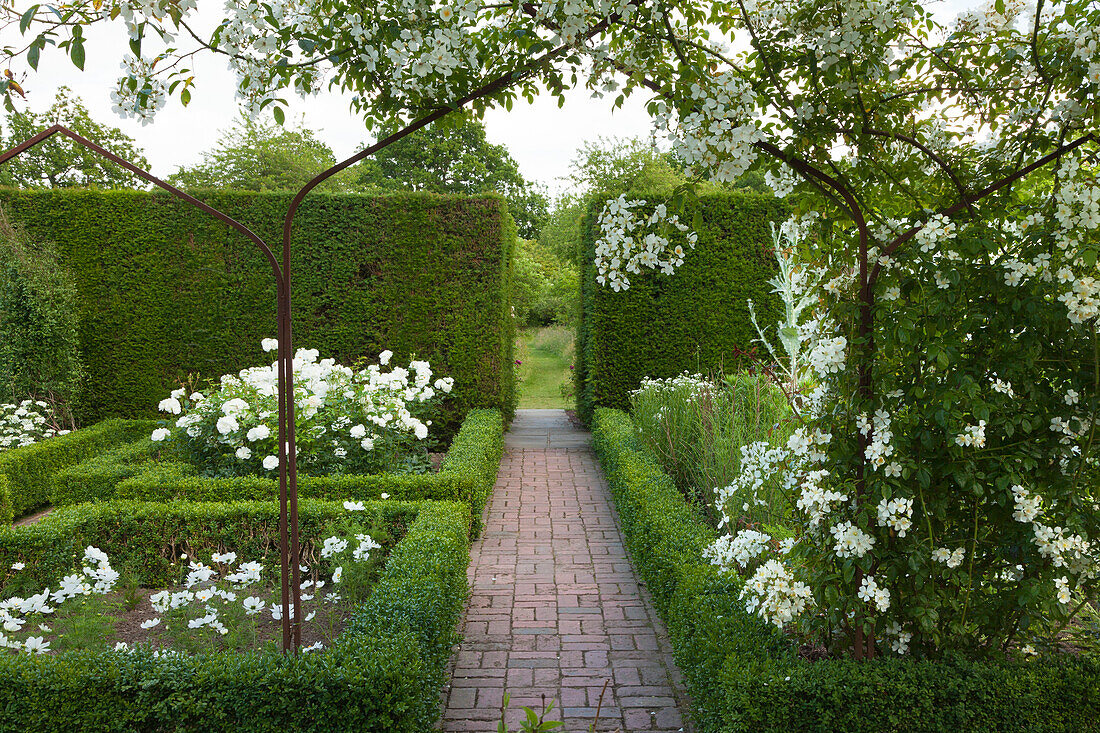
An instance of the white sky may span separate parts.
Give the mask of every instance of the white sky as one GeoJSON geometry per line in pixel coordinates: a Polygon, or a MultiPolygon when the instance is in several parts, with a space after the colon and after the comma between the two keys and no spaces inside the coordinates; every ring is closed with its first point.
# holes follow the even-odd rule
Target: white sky
{"type": "MultiPolygon", "coordinates": [[[[61,52],[45,52],[38,71],[26,79],[27,105],[38,112],[49,107],[59,86],[69,86],[80,96],[96,120],[117,126],[134,138],[144,150],[155,174],[162,177],[199,160],[202,152],[213,147],[221,131],[236,119],[235,78],[220,57],[207,53],[194,57],[195,87],[191,104],[186,109],[173,97],[150,126],[119,118],[112,112],[109,94],[120,73],[119,63],[127,49],[126,35],[120,23],[97,27],[88,33],[86,71],[78,71],[61,52]]],[[[651,130],[643,93],[634,96],[620,109],[612,109],[612,97],[595,100],[584,90],[569,92],[565,106],[559,109],[554,98],[538,97],[533,105],[520,100],[510,112],[503,109],[490,110],[485,121],[489,141],[507,146],[526,178],[546,183],[555,194],[567,187],[561,179],[568,173],[570,162],[581,143],[601,136],[628,137],[647,136],[651,130]]],[[[347,95],[333,93],[302,100],[290,97],[288,120],[301,120],[334,150],[338,159],[347,158],[370,139],[361,121],[349,111],[347,95]]],[[[952,18],[960,9],[978,4],[973,0],[945,0],[938,14],[952,18]]],[[[219,3],[203,0],[201,13],[210,27],[220,19],[219,3]]],[[[11,43],[18,29],[8,28],[0,38],[11,43]]]]}

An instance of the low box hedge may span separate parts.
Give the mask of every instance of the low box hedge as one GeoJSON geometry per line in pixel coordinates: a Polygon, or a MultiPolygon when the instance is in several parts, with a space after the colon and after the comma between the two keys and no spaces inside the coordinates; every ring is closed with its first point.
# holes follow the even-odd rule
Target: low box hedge
{"type": "MultiPolygon", "coordinates": [[[[476,533],[480,531],[482,510],[493,487],[503,451],[503,421],[500,411],[484,409],[470,411],[455,437],[438,473],[318,476],[299,476],[299,497],[329,500],[376,500],[384,493],[397,500],[455,500],[470,504],[476,533]]],[[[258,476],[217,478],[198,475],[195,467],[184,463],[149,460],[156,450],[156,444],[144,438],[129,446],[123,446],[60,473],[54,480],[51,498],[55,506],[118,498],[137,501],[234,501],[269,500],[278,496],[278,480],[258,476]]]]}
{"type": "MultiPolygon", "coordinates": [[[[440,714],[439,692],[465,599],[470,516],[467,504],[444,502],[403,503],[377,502],[367,507],[411,516],[405,537],[394,547],[376,587],[332,646],[323,652],[293,656],[270,651],[157,657],[148,652],[74,653],[42,656],[0,655],[0,730],[57,732],[160,731],[327,732],[341,730],[389,732],[429,732],[440,714]]],[[[150,526],[137,542],[147,551],[153,546],[156,528],[167,531],[160,542],[160,554],[172,552],[172,541],[187,536],[183,529],[243,538],[250,522],[263,528],[267,538],[277,525],[278,506],[272,502],[224,505],[181,503],[162,505],[113,502],[65,509],[37,525],[0,531],[0,556],[7,560],[16,545],[26,554],[33,546],[45,564],[52,539],[71,549],[93,536],[108,553],[123,551],[127,529],[150,526]]],[[[307,524],[343,513],[341,505],[303,502],[301,512],[307,524]]]]}
{"type": "Polygon", "coordinates": [[[111,419],[66,435],[54,437],[31,445],[0,451],[0,525],[8,525],[16,518],[48,504],[53,476],[63,469],[78,464],[123,442],[131,441],[152,430],[155,425],[154,421],[111,419]]]}
{"type": "Polygon", "coordinates": [[[849,660],[805,661],[799,658],[793,640],[746,612],[738,597],[742,581],[720,574],[702,558],[702,552],[718,535],[688,503],[652,455],[639,441],[631,417],[622,411],[601,408],[594,411],[593,442],[605,470],[634,562],[669,629],[677,662],[683,673],[693,701],[693,716],[698,729],[705,732],[812,731],[922,732],[929,731],[1100,731],[1100,658],[1064,655],[1056,659],[1014,660],[969,660],[956,655],[939,660],[880,659],[859,663],[849,660]]]}

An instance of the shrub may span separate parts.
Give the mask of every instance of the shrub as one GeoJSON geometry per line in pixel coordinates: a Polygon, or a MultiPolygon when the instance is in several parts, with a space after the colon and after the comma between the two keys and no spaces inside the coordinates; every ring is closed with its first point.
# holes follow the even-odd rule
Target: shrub
{"type": "Polygon", "coordinates": [[[0,487],[0,526],[9,524],[13,519],[48,503],[53,476],[62,469],[73,466],[122,442],[134,439],[152,429],[152,422],[115,419],[41,442],[0,452],[0,475],[6,484],[6,492],[0,487]]]}
{"type": "MultiPolygon", "coordinates": [[[[726,377],[705,378],[700,375],[688,375],[662,380],[644,379],[640,388],[631,394],[631,412],[643,444],[656,455],[664,471],[671,475],[679,490],[716,518],[713,507],[716,489],[727,486],[737,474],[740,466],[741,447],[757,441],[765,441],[779,445],[785,444],[793,427],[790,423],[790,408],[783,393],[767,375],[736,373],[726,377]]],[[[748,513],[757,521],[771,521],[769,506],[752,507],[748,513]]]]}
{"type": "MultiPolygon", "coordinates": [[[[384,373],[376,363],[358,371],[335,363],[333,359],[319,359],[316,350],[298,349],[293,360],[296,451],[298,470],[312,475],[411,472],[430,466],[424,441],[438,407],[438,396],[450,393],[454,381],[449,378],[432,379],[432,369],[426,361],[412,361],[408,369],[396,366],[384,373]]],[[[176,428],[158,427],[151,435],[152,440],[177,445],[179,451],[206,475],[226,476],[277,475],[279,468],[279,411],[278,366],[274,364],[242,370],[238,375],[223,375],[215,389],[189,394],[182,387],[158,404],[161,411],[182,416],[174,420],[176,428]]],[[[269,338],[264,346],[270,351],[277,349],[277,341],[269,338]]],[[[388,365],[392,353],[382,352],[381,362],[388,365]]]]}
{"type": "Polygon", "coordinates": [[[79,348],[77,310],[77,291],[71,275],[59,261],[57,254],[51,245],[34,241],[21,230],[13,227],[4,211],[0,209],[0,402],[18,402],[26,399],[46,401],[53,405],[58,419],[57,429],[71,428],[71,411],[79,396],[84,374],[79,348]]]}
{"type": "MultiPolygon", "coordinates": [[[[399,361],[415,358],[429,361],[438,372],[455,378],[456,389],[444,405],[442,426],[451,435],[470,408],[497,408],[510,418],[515,398],[513,368],[514,328],[511,316],[511,263],[516,231],[502,199],[406,194],[383,196],[320,194],[310,197],[298,214],[291,250],[294,288],[294,333],[297,345],[314,348],[346,365],[391,349],[399,361]]],[[[189,375],[212,378],[261,362],[260,340],[275,335],[275,290],[270,266],[252,243],[185,203],[155,192],[57,191],[0,191],[0,199],[31,236],[57,242],[59,259],[71,271],[77,287],[81,353],[89,376],[79,415],[86,424],[109,416],[147,416],[160,399],[189,375]]],[[[265,242],[278,243],[290,193],[198,192],[200,198],[252,228],[265,242]]]]}
{"type": "MultiPolygon", "coordinates": [[[[4,726],[20,730],[79,732],[157,730],[317,731],[348,730],[407,733],[430,730],[439,714],[439,691],[465,598],[469,521],[468,508],[460,504],[430,503],[403,506],[386,502],[386,508],[415,514],[402,541],[395,547],[372,593],[331,648],[323,653],[295,655],[267,652],[244,654],[221,653],[156,658],[148,653],[78,653],[31,658],[25,655],[0,657],[0,708],[5,711],[4,726]]],[[[179,522],[193,530],[205,525],[213,537],[246,538],[258,520],[269,534],[277,530],[278,505],[148,505],[121,503],[68,509],[38,526],[0,531],[0,548],[7,548],[13,535],[41,535],[39,546],[49,547],[49,535],[72,546],[80,545],[74,536],[98,526],[109,541],[121,527],[138,528],[129,518],[135,515],[168,533],[156,544],[151,530],[142,536],[167,553],[179,522]]],[[[319,518],[343,508],[302,503],[305,515],[319,518]]]]}
{"type": "Polygon", "coordinates": [[[778,302],[767,281],[775,274],[769,225],[786,217],[787,205],[775,198],[749,194],[732,193],[700,196],[698,207],[686,210],[685,220],[697,219],[698,246],[685,252],[684,263],[673,277],[647,270],[631,276],[630,288],[618,293],[596,283],[595,244],[601,233],[596,219],[605,202],[595,198],[583,228],[587,253],[581,285],[582,314],[578,328],[576,378],[579,416],[588,422],[596,405],[627,409],[630,392],[637,388],[644,377],[671,378],[686,371],[703,372],[717,368],[736,369],[740,351],[750,349],[757,334],[749,318],[747,300],[752,300],[761,323],[772,323],[778,318],[778,302]]]}
{"type": "MultiPolygon", "coordinates": [[[[396,500],[452,500],[470,503],[476,533],[480,532],[482,511],[494,485],[503,449],[503,418],[496,410],[474,410],[469,413],[436,474],[402,474],[299,476],[299,497],[332,500],[368,500],[380,498],[384,493],[396,500]]],[[[144,438],[130,446],[119,448],[59,474],[54,483],[52,501],[58,505],[117,498],[141,501],[163,501],[180,500],[214,502],[269,500],[278,496],[279,486],[277,479],[257,476],[225,477],[200,476],[193,465],[165,460],[150,461],[157,456],[156,443],[144,438]]]]}
{"type": "Polygon", "coordinates": [[[797,641],[746,612],[740,596],[743,579],[723,575],[703,558],[703,551],[717,535],[689,505],[649,451],[639,444],[631,418],[618,410],[599,409],[593,419],[593,442],[608,479],[631,555],[669,629],[677,663],[684,675],[692,701],[692,718],[701,731],[727,733],[848,730],[916,733],[926,731],[1064,731],[1093,730],[1100,711],[1100,660],[1092,656],[1061,655],[1057,658],[968,660],[956,654],[940,660],[878,659],[859,663],[849,660],[804,661],[797,653],[797,641]]]}

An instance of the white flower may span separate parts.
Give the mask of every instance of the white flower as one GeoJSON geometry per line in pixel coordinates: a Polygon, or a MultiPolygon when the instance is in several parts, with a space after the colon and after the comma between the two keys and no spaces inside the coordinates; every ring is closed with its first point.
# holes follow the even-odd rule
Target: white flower
{"type": "Polygon", "coordinates": [[[262,349],[266,352],[277,351],[279,343],[277,339],[271,338],[264,338],[261,342],[262,349]]]}
{"type": "Polygon", "coordinates": [[[417,438],[422,440],[426,438],[428,434],[427,426],[422,423],[417,423],[414,429],[414,433],[417,438]]]}
{"type": "Polygon", "coordinates": [[[364,450],[369,451],[373,449],[374,445],[374,440],[371,438],[364,438],[360,444],[364,450]]]}
{"type": "Polygon", "coordinates": [[[270,455],[263,459],[262,465],[265,470],[272,470],[276,469],[279,465],[279,460],[278,456],[270,455]]]}
{"type": "Polygon", "coordinates": [[[248,615],[256,615],[262,610],[265,605],[265,601],[256,596],[251,596],[244,599],[242,603],[245,610],[248,615]]]}
{"type": "Polygon", "coordinates": [[[166,440],[171,434],[171,430],[161,427],[163,428],[158,428],[153,431],[150,437],[152,441],[159,442],[166,440]]]}
{"type": "MultiPolygon", "coordinates": [[[[322,642],[318,641],[313,644],[307,647],[303,647],[302,651],[306,652],[319,651],[324,648],[322,642]]],[[[311,617],[307,617],[306,621],[311,620],[311,617]]]]}
{"type": "Polygon", "coordinates": [[[49,651],[50,642],[45,641],[43,637],[28,637],[23,643],[23,649],[29,654],[44,654],[49,651]]]}
{"type": "Polygon", "coordinates": [[[365,506],[363,502],[343,501],[343,507],[348,511],[365,511],[365,506]]]}
{"type": "Polygon", "coordinates": [[[384,366],[388,364],[392,357],[394,353],[390,350],[385,350],[379,354],[379,363],[384,366]]]}
{"type": "Polygon", "coordinates": [[[161,623],[161,619],[154,617],[146,620],[140,623],[140,627],[147,630],[155,627],[161,623]]]}
{"type": "Polygon", "coordinates": [[[321,552],[322,558],[329,558],[345,551],[348,546],[348,542],[338,537],[333,536],[326,539],[321,552]]]}
{"type": "Polygon", "coordinates": [[[238,459],[243,460],[247,460],[251,458],[252,452],[250,448],[246,446],[242,446],[236,450],[235,454],[238,459]]]}
{"type": "Polygon", "coordinates": [[[383,492],[380,494],[380,498],[384,500],[390,498],[390,494],[383,492]]]}
{"type": "Polygon", "coordinates": [[[1067,578],[1064,576],[1059,578],[1055,579],[1056,592],[1057,598],[1060,604],[1068,606],[1071,602],[1072,599],[1067,578]]]}
{"type": "Polygon", "coordinates": [[[217,431],[222,435],[227,435],[235,431],[239,428],[239,423],[233,415],[225,415],[217,420],[216,427],[217,431]]]}
{"type": "Polygon", "coordinates": [[[1065,404],[1070,405],[1074,405],[1078,403],[1079,399],[1079,393],[1072,389],[1068,389],[1066,393],[1064,399],[1065,404]]]}
{"type": "Polygon", "coordinates": [[[349,432],[352,438],[357,439],[363,439],[366,435],[366,430],[365,426],[361,424],[357,424],[351,428],[349,432]]]}
{"type": "Polygon", "coordinates": [[[220,564],[232,565],[239,558],[235,552],[229,552],[227,553],[212,553],[212,562],[220,564]]]}
{"type": "Polygon", "coordinates": [[[17,562],[12,564],[11,569],[15,571],[19,571],[25,569],[25,564],[22,562],[17,562]]]}
{"type": "Polygon", "coordinates": [[[265,439],[271,435],[270,428],[266,425],[261,424],[252,428],[247,431],[246,436],[248,440],[253,442],[259,440],[265,439]]]}
{"type": "Polygon", "coordinates": [[[181,413],[182,407],[179,401],[174,397],[170,397],[161,401],[158,405],[158,410],[164,412],[177,415],[181,413]]]}
{"type": "Polygon", "coordinates": [[[332,577],[332,581],[334,584],[338,584],[341,582],[343,569],[342,570],[342,566],[335,568],[332,577]]]}
{"type": "Polygon", "coordinates": [[[854,557],[861,557],[868,552],[875,543],[874,537],[864,532],[848,520],[833,526],[830,530],[836,540],[835,549],[836,554],[841,558],[854,557]]]}

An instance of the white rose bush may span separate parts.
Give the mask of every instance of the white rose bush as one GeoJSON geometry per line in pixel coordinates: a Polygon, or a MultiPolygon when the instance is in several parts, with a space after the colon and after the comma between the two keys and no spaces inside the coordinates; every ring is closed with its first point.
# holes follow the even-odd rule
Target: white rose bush
{"type": "MultiPolygon", "coordinates": [[[[441,397],[453,389],[452,378],[435,378],[428,362],[413,360],[407,368],[394,366],[385,371],[393,353],[383,352],[380,363],[358,370],[337,364],[333,359],[320,359],[317,350],[299,349],[294,358],[296,447],[299,470],[312,475],[413,470],[426,463],[426,440],[441,397]]],[[[205,393],[179,389],[160,402],[157,409],[174,417],[168,425],[155,429],[150,436],[155,442],[177,442],[190,461],[214,476],[270,475],[279,473],[277,363],[221,377],[216,387],[205,393]]],[[[274,340],[265,340],[265,349],[272,350],[274,340]]]]}

